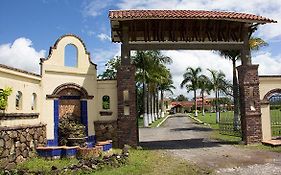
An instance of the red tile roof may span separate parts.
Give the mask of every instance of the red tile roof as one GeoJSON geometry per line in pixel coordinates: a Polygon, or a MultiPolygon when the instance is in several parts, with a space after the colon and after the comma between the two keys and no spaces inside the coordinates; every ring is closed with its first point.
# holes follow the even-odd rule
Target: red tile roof
{"type": "Polygon", "coordinates": [[[109,18],[113,20],[114,19],[124,20],[139,19],[207,19],[224,20],[228,20],[244,22],[267,23],[274,23],[278,22],[271,19],[256,15],[250,14],[233,12],[219,11],[214,11],[192,10],[112,10],[110,11],[109,12],[109,18]]]}

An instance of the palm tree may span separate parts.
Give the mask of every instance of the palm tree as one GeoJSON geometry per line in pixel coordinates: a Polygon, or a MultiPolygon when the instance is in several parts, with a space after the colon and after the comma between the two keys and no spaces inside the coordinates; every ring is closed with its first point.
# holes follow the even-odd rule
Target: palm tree
{"type": "Polygon", "coordinates": [[[166,68],[164,64],[168,64],[172,62],[171,58],[166,56],[162,55],[160,51],[137,51],[135,55],[134,57],[133,55],[133,61],[137,69],[136,74],[136,79],[137,81],[142,83],[144,96],[143,102],[144,110],[144,124],[146,128],[149,125],[146,123],[151,123],[154,118],[152,118],[152,114],[151,112],[153,109],[153,105],[156,106],[156,105],[152,103],[153,93],[157,92],[156,91],[157,84],[158,84],[161,78],[158,77],[163,77],[162,73],[164,68],[166,68]]]}
{"type": "MultiPolygon", "coordinates": [[[[238,130],[239,122],[239,91],[237,75],[236,70],[236,62],[239,58],[240,60],[240,51],[238,50],[222,50],[218,53],[222,56],[232,61],[232,70],[233,74],[232,81],[233,86],[232,89],[233,94],[234,110],[234,120],[233,122],[235,131],[236,130],[238,130]]],[[[260,48],[261,47],[269,45],[266,42],[260,38],[256,37],[251,37],[249,40],[250,50],[254,51],[255,50],[259,50],[260,48]]]]}
{"type": "Polygon", "coordinates": [[[180,85],[182,89],[185,84],[188,92],[193,91],[194,95],[194,99],[195,113],[195,117],[199,116],[198,115],[197,110],[197,103],[196,92],[198,88],[199,84],[199,78],[201,71],[202,71],[200,67],[198,67],[194,69],[192,67],[188,67],[183,75],[183,79],[184,78],[180,85]]]}
{"type": "Polygon", "coordinates": [[[170,72],[168,72],[168,74],[165,78],[167,79],[163,79],[161,83],[158,86],[158,87],[160,91],[160,103],[161,113],[161,117],[164,117],[164,92],[169,92],[173,94],[173,93],[172,89],[176,89],[175,88],[172,84],[173,84],[172,77],[170,72]]]}
{"type": "Polygon", "coordinates": [[[199,87],[202,100],[202,116],[205,116],[204,103],[204,95],[206,92],[209,96],[211,89],[211,83],[208,77],[204,75],[200,75],[199,78],[199,87]]]}
{"type": "Polygon", "coordinates": [[[212,89],[215,93],[215,99],[216,115],[216,123],[220,122],[219,121],[219,115],[218,102],[220,91],[225,91],[229,86],[227,80],[225,78],[225,74],[223,72],[214,70],[206,69],[211,73],[210,82],[212,89]]]}

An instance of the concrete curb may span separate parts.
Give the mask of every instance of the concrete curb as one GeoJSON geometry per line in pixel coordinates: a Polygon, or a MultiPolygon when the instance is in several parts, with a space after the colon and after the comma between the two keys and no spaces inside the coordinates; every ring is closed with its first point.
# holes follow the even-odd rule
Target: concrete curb
{"type": "Polygon", "coordinates": [[[197,118],[194,117],[189,114],[187,114],[187,116],[201,124],[203,124],[209,127],[211,127],[210,124],[206,123],[205,123],[197,118]]]}
{"type": "Polygon", "coordinates": [[[171,116],[169,115],[168,115],[155,127],[160,127],[167,119],[167,118],[171,116]]]}

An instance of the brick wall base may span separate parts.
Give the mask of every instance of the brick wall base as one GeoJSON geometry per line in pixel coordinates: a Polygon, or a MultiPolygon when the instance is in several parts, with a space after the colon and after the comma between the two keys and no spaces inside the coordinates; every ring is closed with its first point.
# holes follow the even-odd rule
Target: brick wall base
{"type": "Polygon", "coordinates": [[[8,169],[12,168],[18,163],[22,162],[28,158],[33,157],[36,153],[36,147],[39,146],[44,146],[46,143],[46,126],[41,124],[37,125],[22,126],[6,127],[0,127],[0,167],[4,169],[8,169]]]}
{"type": "Polygon", "coordinates": [[[118,147],[121,148],[126,144],[130,145],[131,146],[136,147],[138,143],[138,130],[137,126],[136,107],[136,97],[135,70],[135,66],[131,65],[122,65],[118,68],[117,75],[117,84],[118,106],[118,112],[117,127],[117,131],[118,147]],[[124,91],[128,91],[128,99],[124,99],[124,91]]]}
{"type": "Polygon", "coordinates": [[[113,142],[113,147],[117,147],[118,146],[117,133],[117,121],[115,120],[111,120],[109,121],[95,121],[94,123],[95,129],[95,133],[97,141],[101,141],[112,140],[113,142]]]}

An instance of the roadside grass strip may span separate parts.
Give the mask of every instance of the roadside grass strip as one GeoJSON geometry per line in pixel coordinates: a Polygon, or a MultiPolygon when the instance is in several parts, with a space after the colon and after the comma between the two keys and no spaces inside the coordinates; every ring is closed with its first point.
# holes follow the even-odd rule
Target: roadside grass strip
{"type": "Polygon", "coordinates": [[[165,116],[160,122],[161,123],[158,123],[156,127],[159,127],[171,116],[169,115],[165,116]]]}

